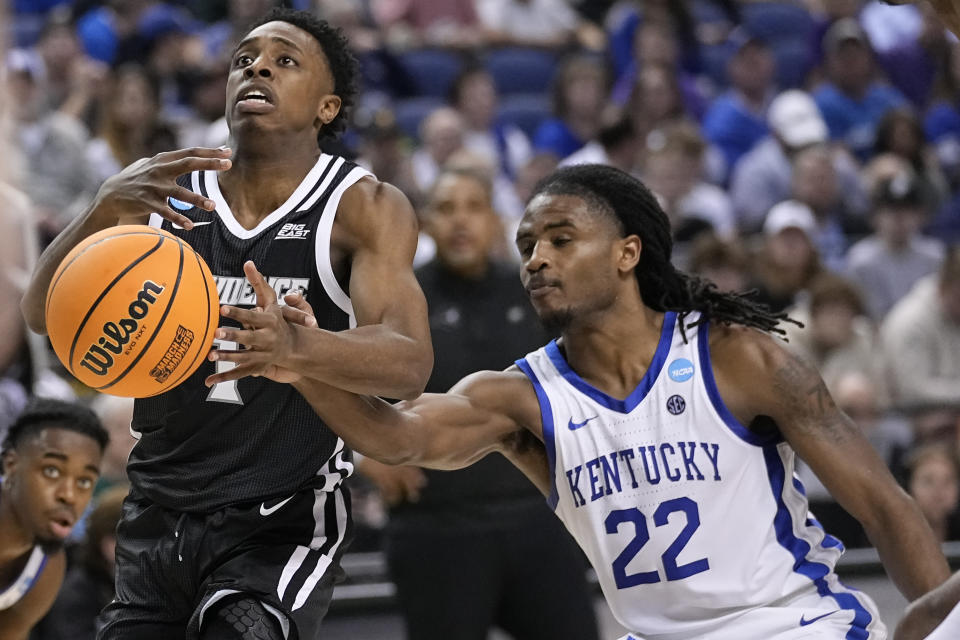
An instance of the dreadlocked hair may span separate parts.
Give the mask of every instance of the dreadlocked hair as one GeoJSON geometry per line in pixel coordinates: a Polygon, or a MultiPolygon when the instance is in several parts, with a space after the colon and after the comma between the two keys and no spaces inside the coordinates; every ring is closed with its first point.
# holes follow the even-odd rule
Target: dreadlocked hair
{"type": "Polygon", "coordinates": [[[678,270],[670,263],[673,245],[669,219],[650,190],[641,182],[621,170],[604,165],[588,164],[562,168],[543,179],[534,189],[533,194],[568,195],[582,198],[592,210],[603,212],[616,221],[623,237],[637,235],[643,244],[635,273],[643,303],[656,311],[678,313],[683,340],[687,341],[686,330],[708,321],[725,325],[737,324],[783,335],[785,331],[777,325],[784,321],[801,324],[784,314],[772,312],[767,306],[751,299],[747,294],[719,291],[713,282],[678,270]],[[684,318],[693,311],[701,312],[697,321],[685,325],[684,318]]]}

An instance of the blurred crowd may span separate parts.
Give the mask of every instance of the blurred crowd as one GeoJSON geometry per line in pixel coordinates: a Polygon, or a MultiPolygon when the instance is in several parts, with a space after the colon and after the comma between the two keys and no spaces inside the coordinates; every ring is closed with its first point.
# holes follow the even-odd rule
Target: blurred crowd
{"type": "MultiPolygon", "coordinates": [[[[638,176],[655,192],[671,221],[676,242],[674,262],[728,290],[747,291],[805,326],[787,325],[788,346],[817,364],[837,404],[863,429],[943,539],[960,539],[960,247],[960,45],[925,3],[895,7],[873,0],[801,0],[770,2],[719,0],[333,0],[292,2],[344,29],[361,64],[363,89],[344,137],[324,150],[354,159],[405,192],[419,212],[427,208],[436,177],[451,166],[482,172],[489,180],[502,238],[492,250],[499,261],[516,261],[511,235],[534,183],[561,164],[605,162],[638,176]]],[[[11,144],[2,154],[4,216],[0,219],[6,275],[0,283],[15,299],[42,247],[87,205],[103,181],[138,158],[180,147],[226,144],[225,91],[233,44],[247,25],[275,3],[268,0],[13,0],[2,75],[8,106],[0,121],[11,144]]],[[[63,378],[42,339],[27,334],[13,304],[0,310],[0,429],[32,395],[86,395],[63,378]]],[[[811,473],[802,471],[817,518],[850,546],[869,544],[858,525],[835,506],[811,473]]],[[[370,492],[361,491],[356,515],[373,533],[357,541],[374,548],[384,511],[370,492]]],[[[416,259],[421,266],[435,257],[436,243],[425,233],[416,259]]]]}

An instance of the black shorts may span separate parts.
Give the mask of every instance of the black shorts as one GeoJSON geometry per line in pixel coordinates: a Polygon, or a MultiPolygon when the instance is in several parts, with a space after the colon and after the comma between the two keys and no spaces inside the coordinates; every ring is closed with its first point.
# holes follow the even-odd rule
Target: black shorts
{"type": "Polygon", "coordinates": [[[319,625],[329,606],[334,586],[344,576],[338,561],[350,537],[350,497],[342,487],[329,492],[310,489],[263,503],[235,505],[210,514],[189,514],[167,510],[133,493],[125,501],[117,535],[116,599],[103,610],[98,621],[98,640],[174,640],[199,638],[202,627],[219,602],[244,594],[260,600],[280,621],[288,640],[313,640],[319,637],[319,625]]]}

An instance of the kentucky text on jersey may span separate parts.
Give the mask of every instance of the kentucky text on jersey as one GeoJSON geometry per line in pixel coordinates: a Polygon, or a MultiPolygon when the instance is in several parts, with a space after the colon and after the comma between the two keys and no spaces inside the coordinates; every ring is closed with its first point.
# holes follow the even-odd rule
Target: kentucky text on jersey
{"type": "Polygon", "coordinates": [[[575,506],[579,507],[587,504],[587,494],[591,502],[622,491],[624,484],[629,483],[630,488],[637,489],[642,481],[652,486],[664,482],[698,481],[703,482],[721,482],[719,467],[719,443],[681,441],[674,443],[664,443],[647,445],[616,451],[591,459],[580,465],[567,469],[565,473],[575,506]]]}
{"type": "MultiPolygon", "coordinates": [[[[221,276],[214,276],[221,304],[240,306],[255,306],[256,298],[252,287],[245,277],[221,276]]],[[[309,279],[300,277],[274,276],[267,278],[269,286],[276,292],[279,304],[283,304],[283,295],[299,288],[305,296],[309,286],[309,279]]]]}

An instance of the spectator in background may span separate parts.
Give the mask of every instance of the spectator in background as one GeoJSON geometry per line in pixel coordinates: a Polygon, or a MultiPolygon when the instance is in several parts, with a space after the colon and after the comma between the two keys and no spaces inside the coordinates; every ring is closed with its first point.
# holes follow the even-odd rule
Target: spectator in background
{"type": "Polygon", "coordinates": [[[898,408],[917,413],[947,409],[956,415],[960,410],[960,302],[960,247],[954,246],[948,250],[939,272],[919,280],[907,295],[896,304],[886,317],[881,328],[882,344],[893,401],[898,408]]]}
{"type": "Polygon", "coordinates": [[[960,482],[955,451],[942,445],[932,444],[921,447],[911,453],[907,460],[908,480],[908,490],[925,516],[934,533],[941,542],[960,539],[960,522],[957,511],[960,494],[960,482]]]}
{"type": "Polygon", "coordinates": [[[832,270],[842,271],[844,265],[847,243],[844,226],[856,228],[859,221],[848,214],[844,207],[839,180],[830,149],[821,145],[816,145],[798,152],[794,157],[791,184],[793,200],[806,205],[814,216],[816,226],[811,236],[813,243],[825,265],[832,270]]]}
{"type": "MultiPolygon", "coordinates": [[[[767,119],[771,133],[743,156],[734,169],[731,180],[730,193],[737,215],[740,228],[748,233],[760,229],[764,217],[773,205],[789,198],[791,194],[794,158],[801,151],[811,146],[825,143],[828,139],[828,129],[816,104],[810,95],[800,90],[788,90],[778,95],[770,104],[767,119]]],[[[845,208],[852,211],[861,212],[867,207],[855,161],[841,147],[830,151],[845,208]]]]}
{"type": "Polygon", "coordinates": [[[816,230],[816,221],[809,207],[794,201],[785,201],[774,206],[767,215],[763,228],[763,244],[757,257],[753,271],[754,279],[749,288],[757,290],[756,298],[776,311],[782,311],[795,304],[798,294],[806,290],[812,280],[823,270],[812,237],[816,230]]]}
{"type": "Polygon", "coordinates": [[[832,139],[844,142],[860,161],[865,161],[874,149],[877,125],[888,110],[905,105],[906,99],[898,90],[877,81],[873,53],[866,35],[854,18],[844,18],[834,23],[825,34],[823,41],[823,50],[825,59],[826,81],[813,94],[827,125],[832,139]]]}
{"type": "Polygon", "coordinates": [[[448,107],[441,107],[430,113],[420,125],[420,137],[423,145],[414,152],[411,160],[414,180],[418,189],[422,193],[428,191],[436,180],[443,166],[455,152],[463,148],[466,129],[463,119],[455,109],[448,107]]]}
{"type": "Polygon", "coordinates": [[[560,166],[579,164],[603,164],[616,167],[627,173],[634,173],[642,143],[631,119],[620,112],[615,107],[604,112],[603,122],[595,140],[590,141],[583,147],[560,162],[560,166]]]}
{"type": "Polygon", "coordinates": [[[496,122],[498,99],[497,90],[492,76],[484,67],[477,65],[466,68],[455,81],[450,94],[450,104],[460,115],[465,126],[464,147],[469,150],[484,157],[489,163],[510,179],[515,178],[517,171],[532,155],[530,142],[525,134],[518,127],[505,123],[496,122]]]}
{"type": "Polygon", "coordinates": [[[721,237],[730,238],[736,236],[736,225],[732,204],[726,193],[720,188],[704,181],[704,154],[707,146],[692,123],[678,123],[652,132],[647,136],[644,174],[645,182],[658,198],[671,223],[675,238],[678,242],[691,241],[699,232],[709,229],[721,237]]]}
{"type": "Polygon", "coordinates": [[[854,285],[843,277],[830,273],[822,273],[810,282],[808,299],[789,311],[789,315],[803,324],[802,328],[795,325],[785,325],[788,347],[814,365],[828,384],[851,372],[863,372],[878,380],[881,376],[881,365],[875,345],[875,334],[871,323],[866,316],[861,296],[854,285]]]}
{"type": "Polygon", "coordinates": [[[948,193],[948,186],[933,152],[927,147],[921,123],[911,110],[896,107],[887,112],[878,124],[875,148],[875,155],[890,154],[903,159],[910,167],[917,177],[927,210],[935,210],[946,200],[948,193]]]}
{"type": "Polygon", "coordinates": [[[11,102],[13,141],[24,159],[22,170],[17,178],[20,186],[32,202],[35,219],[45,239],[51,238],[63,228],[86,203],[89,195],[96,185],[83,156],[88,134],[82,122],[64,112],[47,109],[42,66],[36,56],[24,50],[12,50],[6,54],[6,90],[9,96],[17,96],[17,100],[11,102]]]}
{"type": "Polygon", "coordinates": [[[649,63],[637,74],[625,108],[638,132],[644,137],[652,130],[684,119],[686,115],[678,82],[673,68],[661,63],[649,63]]]}
{"type": "MultiPolygon", "coordinates": [[[[523,640],[549,639],[596,640],[597,630],[581,557],[571,539],[552,515],[541,494],[501,455],[493,454],[462,470],[444,472],[407,467],[390,467],[368,459],[357,460],[357,471],[370,477],[393,507],[387,531],[387,558],[410,640],[447,640],[453,638],[485,638],[494,625],[523,640]]],[[[501,370],[526,351],[547,341],[513,269],[491,260],[490,255],[499,235],[499,223],[491,205],[491,186],[485,176],[470,171],[444,170],[430,193],[424,225],[437,243],[437,259],[417,272],[429,305],[435,362],[427,391],[444,392],[465,374],[482,369],[501,370]]]]}
{"type": "Polygon", "coordinates": [[[380,179],[394,185],[404,193],[417,210],[422,201],[422,194],[414,176],[409,145],[398,126],[393,112],[383,109],[374,113],[369,124],[361,129],[361,141],[357,163],[369,170],[380,179]]]}
{"type": "Polygon", "coordinates": [[[65,12],[54,12],[49,16],[36,47],[43,62],[44,78],[45,109],[58,110],[83,122],[88,122],[91,107],[108,73],[106,65],[90,58],[83,52],[72,24],[67,20],[65,12]]]}
{"type": "Polygon", "coordinates": [[[603,62],[594,56],[576,55],[565,60],[561,65],[554,80],[553,95],[553,117],[542,122],[534,134],[533,147],[539,153],[552,153],[558,158],[567,157],[595,137],[599,129],[601,116],[607,97],[607,74],[603,62]]]}
{"type": "Polygon", "coordinates": [[[920,235],[919,231],[926,217],[925,203],[919,182],[908,168],[891,178],[882,179],[875,188],[872,200],[874,233],[851,247],[846,258],[849,276],[857,283],[864,294],[867,308],[871,317],[879,323],[894,304],[907,294],[917,280],[937,270],[943,258],[943,247],[940,242],[920,235]]]}
{"type": "Polygon", "coordinates": [[[203,65],[184,71],[181,77],[189,107],[189,113],[185,113],[176,124],[178,146],[185,148],[197,146],[215,148],[227,143],[229,133],[224,115],[226,107],[226,86],[229,64],[227,60],[211,59],[203,65]]]}
{"type": "Polygon", "coordinates": [[[97,137],[88,143],[85,154],[85,159],[98,184],[118,173],[124,168],[138,159],[152,156],[159,152],[177,148],[174,131],[159,117],[160,110],[156,86],[145,70],[138,65],[128,64],[117,70],[101,105],[102,115],[97,137]]]}
{"type": "Polygon", "coordinates": [[[560,48],[575,42],[579,28],[587,28],[587,24],[565,0],[477,0],[476,10],[488,44],[497,45],[530,46],[560,48]]]}
{"type": "Polygon", "coordinates": [[[933,147],[936,158],[940,166],[945,173],[951,187],[960,186],[960,42],[950,41],[944,46],[944,54],[941,59],[930,105],[925,114],[923,125],[926,139],[933,147]]]}
{"type": "MultiPolygon", "coordinates": [[[[696,77],[681,67],[681,54],[682,46],[670,21],[651,17],[646,19],[635,28],[632,43],[632,58],[616,79],[611,94],[611,99],[614,103],[624,105],[638,92],[638,85],[648,86],[653,79],[641,79],[642,74],[649,69],[657,68],[666,73],[669,78],[668,84],[676,95],[676,102],[679,110],[699,122],[703,117],[707,107],[707,101],[696,77]]],[[[662,79],[658,78],[654,81],[658,84],[664,84],[662,79]]],[[[648,96],[652,100],[656,100],[658,96],[648,96]]]]}
{"type": "Polygon", "coordinates": [[[211,59],[218,60],[229,59],[233,49],[241,37],[245,35],[251,23],[262,15],[266,14],[269,9],[276,4],[275,0],[226,0],[226,17],[221,20],[210,25],[204,30],[202,39],[206,44],[206,54],[211,59]]]}
{"type": "Polygon", "coordinates": [[[738,240],[724,240],[713,234],[702,234],[694,241],[690,254],[690,272],[707,279],[714,283],[720,291],[743,292],[747,290],[749,279],[749,257],[738,240]]]}
{"type": "Polygon", "coordinates": [[[128,486],[120,485],[112,488],[99,496],[88,518],[85,536],[75,553],[75,561],[68,570],[62,587],[50,610],[35,628],[30,640],[96,640],[95,622],[98,614],[114,598],[115,532],[120,519],[123,501],[128,492],[128,486]]]}
{"type": "Polygon", "coordinates": [[[773,96],[776,62],[770,49],[766,42],[740,28],[735,30],[730,37],[735,49],[726,67],[731,87],[715,99],[704,116],[703,131],[705,138],[722,151],[726,165],[727,177],[743,155],[768,134],[766,115],[768,105],[773,96]]]}
{"type": "Polygon", "coordinates": [[[388,44],[400,47],[419,46],[439,46],[459,48],[476,46],[483,43],[482,30],[473,0],[372,0],[371,9],[378,24],[385,30],[388,44]]]}

